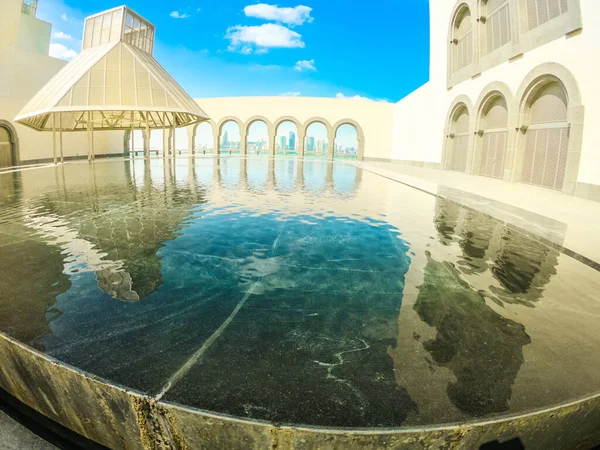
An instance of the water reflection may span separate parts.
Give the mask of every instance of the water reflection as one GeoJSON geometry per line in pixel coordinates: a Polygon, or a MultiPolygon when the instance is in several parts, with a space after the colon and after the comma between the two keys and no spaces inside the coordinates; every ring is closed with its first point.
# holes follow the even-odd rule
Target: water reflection
{"type": "Polygon", "coordinates": [[[600,284],[592,275],[578,281],[580,305],[560,303],[578,263],[480,213],[359,170],[350,165],[309,160],[225,157],[202,159],[102,162],[0,175],[0,289],[0,330],[75,366],[155,396],[181,366],[189,369],[167,392],[167,400],[234,415],[271,421],[333,426],[395,426],[457,421],[515,411],[584,393],[599,375],[572,356],[584,353],[593,360],[597,336],[588,332],[600,312],[592,299],[600,284]],[[565,388],[549,369],[559,356],[577,365],[581,386],[565,388]],[[536,401],[527,396],[536,389],[519,380],[546,377],[540,385],[553,387],[536,401]],[[569,313],[573,332],[553,333],[569,313]],[[194,359],[207,341],[210,348],[194,359]],[[565,275],[558,275],[559,260],[565,275]]]}

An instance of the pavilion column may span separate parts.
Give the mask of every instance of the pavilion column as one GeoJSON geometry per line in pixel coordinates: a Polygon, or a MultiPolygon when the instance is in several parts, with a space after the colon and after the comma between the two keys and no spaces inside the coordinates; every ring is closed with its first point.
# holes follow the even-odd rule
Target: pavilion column
{"type": "Polygon", "coordinates": [[[219,155],[220,155],[220,137],[219,135],[215,135],[214,138],[214,151],[216,156],[219,155]]]}
{"type": "Polygon", "coordinates": [[[148,159],[150,158],[150,142],[151,134],[149,122],[149,114],[150,113],[146,112],[145,129],[144,144],[145,158],[148,159]]]}
{"type": "Polygon", "coordinates": [[[94,129],[93,112],[91,112],[91,131],[90,129],[91,137],[91,153],[92,161],[95,161],[95,150],[94,133],[94,129]]]}
{"type": "Polygon", "coordinates": [[[173,151],[172,155],[175,160],[176,157],[177,148],[176,145],[176,130],[175,126],[172,126],[172,145],[173,151]]]}
{"type": "Polygon", "coordinates": [[[241,137],[240,146],[240,156],[244,157],[247,156],[247,134],[243,133],[243,135],[240,131],[240,139],[241,137]]]}
{"type": "Polygon", "coordinates": [[[270,134],[269,139],[269,149],[268,149],[270,158],[271,157],[274,157],[276,148],[276,132],[274,132],[270,134]]]}
{"type": "Polygon", "coordinates": [[[305,147],[305,135],[297,134],[296,141],[296,150],[297,148],[298,157],[302,158],[304,157],[305,147]]]}
{"type": "Polygon", "coordinates": [[[335,145],[335,135],[333,134],[329,134],[328,137],[328,147],[327,158],[328,160],[332,160],[334,159],[335,145]]]}
{"type": "Polygon", "coordinates": [[[135,159],[135,130],[133,125],[132,124],[131,133],[131,146],[130,155],[131,159],[135,159]]]}
{"type": "Polygon", "coordinates": [[[59,113],[59,139],[60,147],[59,145],[60,153],[61,163],[64,163],[63,146],[63,141],[62,122],[62,113],[59,113]]]}
{"type": "Polygon", "coordinates": [[[57,163],[57,159],[56,138],[56,113],[52,113],[52,131],[53,151],[53,160],[55,166],[57,163]]]}
{"type": "Polygon", "coordinates": [[[188,142],[188,156],[191,156],[190,157],[195,155],[195,133],[194,129],[196,127],[192,126],[187,128],[188,142]]]}
{"type": "Polygon", "coordinates": [[[92,112],[88,111],[87,116],[87,146],[88,158],[88,162],[91,162],[91,113],[92,112]]]}
{"type": "Polygon", "coordinates": [[[163,158],[166,158],[168,154],[168,143],[166,131],[166,127],[167,113],[163,111],[162,132],[162,140],[163,158]]]}

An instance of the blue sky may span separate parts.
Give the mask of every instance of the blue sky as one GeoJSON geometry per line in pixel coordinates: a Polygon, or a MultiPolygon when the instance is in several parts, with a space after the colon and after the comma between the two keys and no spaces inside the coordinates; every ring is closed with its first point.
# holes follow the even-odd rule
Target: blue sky
{"type": "MultiPolygon", "coordinates": [[[[397,101],[427,81],[429,66],[429,0],[382,0],[370,3],[335,0],[302,0],[295,2],[257,4],[253,1],[223,0],[129,0],[126,4],[157,27],[155,57],[193,97],[209,97],[251,95],[293,95],[331,97],[340,96],[360,96],[375,100],[397,101]]],[[[38,17],[53,24],[52,54],[68,58],[80,51],[83,20],[86,16],[122,4],[111,0],[39,0],[38,17]]]]}

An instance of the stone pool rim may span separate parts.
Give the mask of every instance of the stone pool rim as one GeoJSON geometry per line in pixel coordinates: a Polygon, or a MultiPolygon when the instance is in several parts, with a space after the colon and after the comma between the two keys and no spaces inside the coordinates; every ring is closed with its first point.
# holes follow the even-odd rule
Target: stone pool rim
{"type": "MultiPolygon", "coordinates": [[[[176,448],[199,448],[208,442],[227,448],[241,448],[252,438],[256,445],[268,437],[278,443],[282,433],[286,436],[288,444],[278,448],[305,448],[293,440],[312,441],[309,446],[320,445],[331,449],[343,444],[355,448],[371,447],[374,438],[386,446],[386,438],[395,441],[390,448],[396,448],[429,439],[433,446],[424,448],[437,448],[437,444],[453,442],[459,448],[470,448],[476,441],[481,444],[504,437],[530,437],[536,443],[535,436],[542,432],[545,439],[552,438],[549,442],[558,442],[567,436],[569,444],[583,438],[580,444],[600,442],[600,392],[559,404],[533,410],[519,414],[500,415],[485,419],[461,422],[390,428],[359,428],[325,427],[296,424],[286,424],[245,418],[213,412],[157,399],[144,393],[110,381],[60,361],[0,332],[0,356],[10,353],[0,366],[0,387],[24,403],[53,420],[78,433],[101,444],[110,446],[119,441],[123,443],[123,448],[153,448],[153,443],[164,441],[166,435],[171,437],[176,448]],[[128,411],[105,409],[107,422],[93,433],[74,425],[60,410],[48,415],[48,404],[25,399],[29,386],[23,376],[15,376],[15,360],[32,359],[30,366],[20,366],[18,370],[45,370],[58,377],[74,377],[75,383],[92,383],[92,395],[126,397],[134,406],[135,423],[122,424],[134,434],[121,435],[110,425],[118,414],[123,419],[128,411]],[[168,428],[154,436],[149,424],[158,420],[154,415],[167,417],[159,427],[168,428]],[[579,417],[583,419],[581,428],[565,425],[579,417]],[[202,425],[197,428],[178,423],[183,416],[184,422],[195,421],[202,425]],[[7,380],[19,382],[21,389],[11,389],[7,380]],[[222,436],[223,429],[233,428],[228,436],[222,436]],[[189,445],[188,438],[193,444],[202,441],[202,445],[189,445]],[[207,434],[207,429],[213,429],[214,435],[207,434]],[[587,426],[590,430],[587,435],[584,431],[587,426]],[[346,440],[336,444],[335,439],[346,440]],[[183,431],[173,431],[182,426],[183,431]]],[[[82,417],[93,415],[89,410],[78,410],[82,417]]],[[[42,391],[41,396],[48,401],[51,393],[42,391]]],[[[54,380],[49,380],[50,387],[54,380]]]]}

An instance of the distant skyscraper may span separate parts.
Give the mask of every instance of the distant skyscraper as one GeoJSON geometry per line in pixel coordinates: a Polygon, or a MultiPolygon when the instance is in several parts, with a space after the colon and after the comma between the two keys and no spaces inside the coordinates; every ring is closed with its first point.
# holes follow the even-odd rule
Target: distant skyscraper
{"type": "Polygon", "coordinates": [[[284,136],[280,136],[279,139],[279,146],[280,150],[285,150],[286,148],[286,137],[284,136]]]}
{"type": "Polygon", "coordinates": [[[307,142],[307,150],[312,151],[316,150],[315,149],[315,137],[311,136],[309,136],[307,142]]]}
{"type": "Polygon", "coordinates": [[[296,134],[292,131],[290,131],[289,136],[289,140],[288,142],[290,151],[291,150],[295,150],[296,142],[296,134]]]}
{"type": "Polygon", "coordinates": [[[228,131],[226,130],[223,135],[222,142],[221,144],[222,148],[227,148],[229,144],[228,131]]]}

